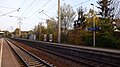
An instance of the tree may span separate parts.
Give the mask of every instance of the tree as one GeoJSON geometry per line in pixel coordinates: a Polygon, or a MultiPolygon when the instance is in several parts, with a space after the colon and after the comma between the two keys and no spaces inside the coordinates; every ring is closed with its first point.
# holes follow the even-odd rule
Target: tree
{"type": "Polygon", "coordinates": [[[113,0],[101,0],[97,1],[97,2],[99,6],[98,9],[100,9],[99,13],[98,13],[101,17],[100,16],[100,21],[102,30],[101,31],[102,33],[109,32],[109,33],[113,32],[112,29],[112,24],[114,15],[113,10],[114,12],[114,6],[112,6],[113,4],[113,0]]]}
{"type": "Polygon", "coordinates": [[[52,20],[48,19],[47,21],[46,19],[47,27],[47,34],[54,34],[52,33],[57,32],[57,26],[58,28],[57,24],[58,25],[56,21],[53,19],[52,20]]]}
{"type": "Polygon", "coordinates": [[[86,19],[85,23],[84,21],[85,27],[86,29],[89,28],[93,27],[93,15],[94,13],[95,21],[94,22],[97,28],[99,26],[100,28],[101,25],[100,20],[96,13],[98,12],[94,11],[93,13],[93,9],[89,9],[89,12],[85,14],[86,19]]]}
{"type": "Polygon", "coordinates": [[[4,36],[6,37],[10,37],[10,32],[6,30],[0,32],[4,32],[4,36]]]}
{"type": "Polygon", "coordinates": [[[79,7],[78,10],[78,19],[74,21],[74,27],[75,29],[78,28],[83,30],[85,27],[85,18],[86,20],[84,12],[82,7],[79,7]]]}
{"type": "Polygon", "coordinates": [[[61,20],[62,24],[61,22],[62,29],[62,33],[63,31],[66,35],[67,33],[67,31],[73,27],[73,23],[76,16],[74,11],[72,7],[69,5],[63,4],[65,5],[61,6],[61,20]]]}
{"type": "Polygon", "coordinates": [[[16,28],[14,32],[14,35],[17,37],[19,37],[19,30],[21,29],[17,28],[16,28]]]}
{"type": "Polygon", "coordinates": [[[112,6],[114,9],[112,12],[113,15],[114,13],[114,18],[116,19],[120,18],[120,9],[119,4],[120,6],[120,0],[112,0],[111,8],[112,6]]]}
{"type": "Polygon", "coordinates": [[[42,40],[43,39],[43,35],[47,33],[46,29],[42,24],[42,22],[39,23],[39,24],[35,26],[33,30],[35,35],[36,35],[36,39],[38,40],[42,40]]]}
{"type": "Polygon", "coordinates": [[[51,19],[46,20],[47,26],[46,30],[48,35],[48,39],[49,39],[49,35],[52,34],[53,40],[55,42],[57,42],[57,38],[58,30],[58,25],[57,21],[53,18],[51,19]]]}
{"type": "Polygon", "coordinates": [[[114,10],[114,7],[111,7],[112,1],[113,0],[101,0],[97,1],[97,2],[99,6],[99,7],[96,8],[100,9],[99,13],[97,14],[101,15],[102,18],[111,18],[115,15],[111,13],[113,12],[112,11],[114,10]]]}
{"type": "MultiPolygon", "coordinates": [[[[56,21],[54,18],[48,19],[46,20],[47,27],[46,27],[42,24],[42,22],[41,22],[39,24],[35,26],[35,28],[33,29],[34,30],[34,33],[36,35],[36,37],[38,40],[43,40],[44,39],[44,34],[47,34],[47,39],[49,34],[53,34],[53,36],[55,36],[57,38],[56,36],[56,33],[55,32],[57,32],[58,29],[58,25],[56,21]],[[55,35],[54,35],[55,34],[55,35]]],[[[47,40],[48,40],[48,39],[47,40]]]]}

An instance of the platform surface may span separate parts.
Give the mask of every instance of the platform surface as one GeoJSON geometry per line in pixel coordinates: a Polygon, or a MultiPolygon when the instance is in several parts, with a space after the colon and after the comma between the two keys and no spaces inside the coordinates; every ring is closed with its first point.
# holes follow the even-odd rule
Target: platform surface
{"type": "Polygon", "coordinates": [[[7,43],[3,38],[0,38],[0,67],[20,67],[20,65],[14,54],[13,54],[11,49],[10,48],[10,47],[7,43]]]}

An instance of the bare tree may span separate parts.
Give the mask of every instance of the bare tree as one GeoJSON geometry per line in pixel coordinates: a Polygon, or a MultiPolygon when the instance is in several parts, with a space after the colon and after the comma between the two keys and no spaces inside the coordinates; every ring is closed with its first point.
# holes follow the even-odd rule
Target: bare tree
{"type": "Polygon", "coordinates": [[[61,6],[61,20],[62,24],[61,22],[62,30],[63,32],[67,33],[67,30],[73,27],[73,25],[75,17],[76,16],[74,11],[72,7],[69,5],[63,4],[65,5],[61,6]]]}
{"type": "Polygon", "coordinates": [[[97,2],[99,6],[98,5],[98,9],[100,9],[99,14],[100,16],[101,14],[102,18],[111,18],[115,15],[113,14],[112,13],[114,9],[115,8],[110,5],[114,2],[111,0],[98,0],[97,2]]]}
{"type": "Polygon", "coordinates": [[[78,14],[78,19],[74,21],[74,26],[75,30],[77,28],[79,28],[83,30],[85,27],[85,22],[84,22],[86,18],[85,17],[85,13],[83,12],[85,12],[82,7],[83,6],[79,7],[77,10],[78,14]]]}
{"type": "Polygon", "coordinates": [[[114,14],[114,18],[119,19],[120,17],[120,0],[112,0],[112,5],[110,6],[115,8],[114,9],[112,13],[114,14]]]}

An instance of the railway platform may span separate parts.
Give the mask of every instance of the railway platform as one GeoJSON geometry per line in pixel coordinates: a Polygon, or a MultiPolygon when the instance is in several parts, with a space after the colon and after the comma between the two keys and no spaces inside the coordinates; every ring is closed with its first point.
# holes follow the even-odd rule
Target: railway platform
{"type": "Polygon", "coordinates": [[[0,67],[21,67],[17,59],[13,53],[10,47],[7,43],[3,38],[0,38],[0,67]]]}

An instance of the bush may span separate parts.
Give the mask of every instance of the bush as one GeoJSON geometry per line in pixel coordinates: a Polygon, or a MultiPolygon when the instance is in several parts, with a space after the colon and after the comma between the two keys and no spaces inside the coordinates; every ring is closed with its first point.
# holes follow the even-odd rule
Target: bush
{"type": "Polygon", "coordinates": [[[120,39],[118,39],[117,42],[117,48],[120,49],[120,39]]]}
{"type": "Polygon", "coordinates": [[[116,41],[114,37],[109,36],[105,35],[107,36],[101,36],[96,38],[96,46],[100,47],[113,48],[117,48],[117,46],[116,41]]]}
{"type": "MultiPolygon", "coordinates": [[[[96,47],[109,48],[120,48],[120,38],[118,41],[116,37],[114,37],[109,33],[104,33],[104,34],[97,36],[96,34],[96,46],[95,44],[96,47]]],[[[92,35],[88,35],[86,36],[85,37],[85,43],[89,46],[93,46],[93,36],[92,35]]]]}
{"type": "Polygon", "coordinates": [[[76,30],[73,30],[69,31],[69,32],[67,36],[68,40],[67,38],[67,43],[72,44],[80,45],[84,45],[85,44],[83,40],[85,34],[84,31],[76,30]]]}
{"type": "Polygon", "coordinates": [[[86,35],[84,40],[86,45],[89,46],[93,46],[93,39],[92,35],[86,35]]]}

